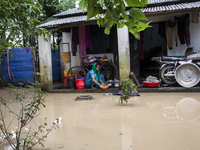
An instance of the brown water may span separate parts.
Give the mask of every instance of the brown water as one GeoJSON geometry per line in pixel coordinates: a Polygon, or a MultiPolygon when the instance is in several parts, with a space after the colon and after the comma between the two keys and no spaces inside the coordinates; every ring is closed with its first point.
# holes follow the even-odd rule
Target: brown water
{"type": "MultiPolygon", "coordinates": [[[[127,104],[119,105],[119,97],[110,95],[106,96],[101,93],[91,94],[95,99],[88,101],[75,101],[74,99],[79,95],[84,95],[82,94],[52,94],[46,98],[46,108],[41,110],[38,118],[34,120],[36,124],[42,123],[43,119],[47,117],[47,122],[53,122],[55,118],[59,118],[59,128],[50,133],[45,143],[45,148],[51,150],[61,150],[59,149],[68,150],[199,150],[200,148],[200,118],[199,120],[200,112],[200,93],[140,93],[140,97],[132,97],[127,104]]],[[[11,130],[14,130],[16,126],[16,122],[13,122],[11,130]]],[[[5,91],[1,90],[0,93],[5,95],[5,91]]],[[[33,127],[37,128],[37,125],[32,124],[33,127]]],[[[17,110],[17,105],[12,107],[17,110]]],[[[11,118],[11,114],[6,117],[11,118]]],[[[41,149],[43,148],[37,147],[35,149],[41,149]]],[[[2,150],[4,147],[0,145],[2,150]]]]}

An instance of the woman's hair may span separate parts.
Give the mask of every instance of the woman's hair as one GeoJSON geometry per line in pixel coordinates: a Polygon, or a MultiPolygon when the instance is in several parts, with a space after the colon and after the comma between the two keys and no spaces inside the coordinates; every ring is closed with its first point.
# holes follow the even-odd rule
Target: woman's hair
{"type": "Polygon", "coordinates": [[[100,64],[96,62],[96,67],[99,66],[100,66],[100,64]]]}

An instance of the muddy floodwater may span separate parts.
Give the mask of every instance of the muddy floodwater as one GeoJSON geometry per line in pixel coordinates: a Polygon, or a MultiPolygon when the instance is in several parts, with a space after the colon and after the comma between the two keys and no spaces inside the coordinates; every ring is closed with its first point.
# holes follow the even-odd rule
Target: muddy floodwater
{"type": "MultiPolygon", "coordinates": [[[[42,122],[46,116],[48,125],[55,121],[57,117],[59,120],[59,127],[51,132],[45,140],[45,148],[42,148],[36,145],[35,149],[58,150],[200,150],[200,93],[139,93],[141,96],[136,96],[130,99],[129,102],[122,105],[119,104],[119,96],[103,95],[103,93],[92,93],[90,94],[94,99],[86,101],[75,101],[76,97],[81,94],[56,93],[49,95],[46,99],[46,108],[42,108],[39,115],[32,124],[32,128],[36,128],[42,122]]],[[[18,122],[13,122],[9,130],[15,131],[18,122]]],[[[0,90],[0,94],[6,97],[7,91],[5,90],[0,90]]],[[[0,150],[4,150],[7,146],[4,142],[1,146],[0,150]]],[[[12,108],[18,110],[18,106],[13,104],[12,108]]],[[[11,119],[13,116],[7,113],[6,117],[11,119]]]]}

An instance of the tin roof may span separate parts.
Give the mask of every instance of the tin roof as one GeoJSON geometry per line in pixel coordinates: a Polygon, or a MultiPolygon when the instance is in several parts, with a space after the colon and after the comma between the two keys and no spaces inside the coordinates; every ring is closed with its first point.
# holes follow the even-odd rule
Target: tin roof
{"type": "MultiPolygon", "coordinates": [[[[200,1],[195,2],[185,3],[173,4],[161,6],[156,6],[144,8],[142,11],[145,13],[151,13],[166,12],[181,10],[187,10],[191,9],[200,8],[200,1]]],[[[81,16],[72,16],[72,17],[56,19],[42,24],[37,27],[42,27],[49,28],[54,27],[59,25],[75,23],[81,22],[85,22],[87,19],[87,15],[85,14],[81,16]]],[[[61,12],[63,13],[74,14],[75,12],[79,13],[83,10],[79,10],[76,8],[69,10],[65,12],[61,12]]],[[[161,1],[168,2],[173,0],[149,0],[150,3],[154,3],[158,2],[160,3],[161,1]]],[[[93,18],[89,19],[89,21],[94,20],[96,20],[94,16],[93,18]]],[[[60,15],[62,14],[60,13],[59,13],[60,15]]],[[[56,15],[58,15],[57,13],[56,15]]]]}
{"type": "Polygon", "coordinates": [[[186,3],[175,4],[163,6],[157,6],[148,8],[144,8],[143,11],[145,13],[160,12],[167,11],[171,11],[180,10],[189,9],[200,8],[200,1],[196,2],[186,3]]]}
{"type": "MultiPolygon", "coordinates": [[[[66,18],[56,19],[45,23],[38,26],[39,27],[51,27],[59,25],[73,23],[78,22],[82,22],[83,20],[83,22],[87,20],[87,15],[82,15],[84,16],[78,16],[66,18]]],[[[94,16],[93,18],[89,19],[92,20],[96,20],[94,16]]]]}
{"type": "MultiPolygon", "coordinates": [[[[53,15],[53,17],[58,18],[56,17],[69,16],[77,14],[81,14],[86,13],[86,10],[85,10],[78,8],[74,8],[69,10],[53,15]]],[[[152,5],[152,4],[154,5],[165,4],[169,3],[168,4],[172,3],[171,4],[183,1],[184,0],[149,0],[147,6],[148,8],[148,5],[152,5]]]]}

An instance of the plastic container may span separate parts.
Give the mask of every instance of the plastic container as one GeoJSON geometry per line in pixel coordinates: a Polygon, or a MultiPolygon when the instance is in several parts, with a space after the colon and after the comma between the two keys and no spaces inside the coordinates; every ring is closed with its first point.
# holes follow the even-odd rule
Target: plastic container
{"type": "Polygon", "coordinates": [[[157,87],[159,85],[160,81],[155,83],[153,82],[147,82],[143,81],[143,84],[147,87],[157,87]]]}
{"type": "Polygon", "coordinates": [[[71,53],[69,52],[62,52],[62,56],[63,60],[64,63],[68,63],[71,62],[70,57],[71,53]]]}
{"type": "Polygon", "coordinates": [[[75,83],[74,79],[75,81],[75,76],[63,76],[64,84],[65,88],[71,89],[75,89],[75,83]]]}
{"type": "Polygon", "coordinates": [[[67,76],[68,89],[76,89],[75,78],[74,76],[69,76],[71,77],[67,76]]]}
{"type": "Polygon", "coordinates": [[[69,77],[70,76],[72,76],[72,70],[70,70],[69,74],[68,73],[69,70],[64,70],[64,76],[67,76],[67,73],[69,77]]]}
{"type": "Polygon", "coordinates": [[[85,84],[84,88],[87,89],[86,82],[86,77],[79,77],[78,75],[77,79],[85,79],[85,84]]]}
{"type": "Polygon", "coordinates": [[[109,85],[104,85],[106,86],[98,86],[102,89],[108,89],[109,87],[109,85]]]}
{"type": "Polygon", "coordinates": [[[76,84],[76,88],[79,89],[84,89],[85,85],[85,79],[83,79],[80,75],[76,75],[75,84],[76,84]],[[78,79],[77,76],[81,77],[81,79],[78,79]]]}

